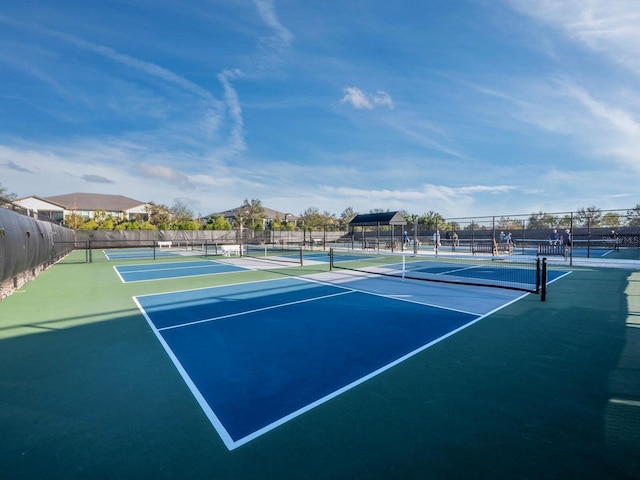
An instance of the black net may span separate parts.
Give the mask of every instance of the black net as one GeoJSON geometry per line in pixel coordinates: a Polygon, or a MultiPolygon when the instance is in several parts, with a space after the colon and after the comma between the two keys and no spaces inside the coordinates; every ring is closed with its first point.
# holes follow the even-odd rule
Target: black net
{"type": "Polygon", "coordinates": [[[242,249],[242,255],[248,257],[269,261],[284,263],[289,263],[299,265],[303,265],[303,249],[299,246],[275,245],[244,245],[242,249]]]}
{"type": "Polygon", "coordinates": [[[331,268],[350,270],[371,274],[410,279],[468,285],[496,287],[538,293],[541,285],[541,263],[538,259],[465,256],[425,255],[413,255],[398,253],[372,253],[331,249],[330,254],[331,268]]]}

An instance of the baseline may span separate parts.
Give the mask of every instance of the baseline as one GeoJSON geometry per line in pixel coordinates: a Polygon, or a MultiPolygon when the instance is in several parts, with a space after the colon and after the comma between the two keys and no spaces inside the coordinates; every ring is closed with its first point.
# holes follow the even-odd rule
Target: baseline
{"type": "Polygon", "coordinates": [[[169,279],[225,273],[229,273],[248,270],[240,266],[236,266],[210,260],[199,261],[144,264],[130,265],[121,265],[113,267],[119,277],[123,283],[128,283],[169,279]]]}

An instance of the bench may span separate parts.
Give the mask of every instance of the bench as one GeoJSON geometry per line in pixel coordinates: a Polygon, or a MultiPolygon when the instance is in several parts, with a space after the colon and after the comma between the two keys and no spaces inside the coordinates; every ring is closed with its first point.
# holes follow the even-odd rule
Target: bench
{"type": "Polygon", "coordinates": [[[240,255],[241,253],[241,246],[239,245],[222,245],[221,248],[222,254],[223,256],[240,255]]]}
{"type": "Polygon", "coordinates": [[[537,254],[538,256],[542,255],[559,256],[566,256],[566,245],[542,244],[538,244],[537,254]]]}
{"type": "Polygon", "coordinates": [[[168,247],[172,247],[172,241],[157,241],[157,244],[158,248],[168,247]]]}

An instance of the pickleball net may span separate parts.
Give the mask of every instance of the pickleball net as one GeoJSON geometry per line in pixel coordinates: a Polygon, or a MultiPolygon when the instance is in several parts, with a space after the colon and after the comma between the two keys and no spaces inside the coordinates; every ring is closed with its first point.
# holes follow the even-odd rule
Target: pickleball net
{"type": "Polygon", "coordinates": [[[536,293],[540,293],[541,287],[545,281],[546,271],[540,258],[515,258],[430,255],[421,255],[402,253],[372,253],[331,249],[329,253],[331,270],[346,270],[367,274],[444,283],[502,288],[536,293]]]}
{"type": "Polygon", "coordinates": [[[289,263],[302,266],[304,261],[303,258],[303,250],[301,246],[293,245],[294,246],[284,245],[256,245],[246,244],[242,250],[242,256],[260,260],[270,261],[287,264],[289,263]]]}

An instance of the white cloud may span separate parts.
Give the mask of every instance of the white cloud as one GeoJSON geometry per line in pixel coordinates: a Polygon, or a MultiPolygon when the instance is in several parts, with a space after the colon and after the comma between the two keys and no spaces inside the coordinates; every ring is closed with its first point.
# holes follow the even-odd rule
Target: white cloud
{"type": "Polygon", "coordinates": [[[392,100],[389,94],[383,91],[377,91],[375,95],[373,96],[373,100],[374,104],[379,105],[386,106],[391,109],[393,109],[394,105],[392,100]]]}
{"type": "Polygon", "coordinates": [[[587,88],[568,76],[545,84],[529,85],[530,104],[519,104],[519,109],[514,109],[520,120],[536,125],[540,129],[571,138],[574,143],[574,148],[588,154],[583,167],[590,163],[590,167],[604,166],[610,163],[617,164],[633,172],[640,173],[640,163],[637,159],[637,153],[640,149],[640,112],[634,93],[630,94],[621,89],[613,91],[601,91],[587,88]]]}
{"type": "Polygon", "coordinates": [[[539,0],[535,2],[528,0],[510,0],[511,4],[517,9],[530,16],[563,32],[569,39],[603,55],[624,66],[635,73],[640,75],[640,4],[635,0],[567,0],[563,1],[551,0],[539,0]]]}
{"type": "Polygon", "coordinates": [[[283,46],[288,46],[294,38],[290,31],[283,26],[277,16],[273,2],[270,0],[254,0],[254,2],[262,19],[265,24],[274,30],[277,43],[283,46]]]}
{"type": "MultiPolygon", "coordinates": [[[[405,210],[419,214],[431,210],[436,211],[446,216],[459,216],[461,211],[471,212],[474,205],[478,203],[481,196],[488,195],[496,199],[498,204],[502,203],[499,196],[510,193],[518,192],[518,187],[506,185],[473,185],[454,187],[445,185],[425,184],[419,188],[413,189],[367,189],[348,187],[323,186],[322,191],[329,197],[340,198],[344,206],[351,205],[362,214],[374,208],[383,208],[405,210]]],[[[483,200],[482,204],[486,206],[487,202],[483,200]]]]}
{"type": "Polygon", "coordinates": [[[226,70],[217,76],[224,89],[224,97],[227,107],[229,116],[231,120],[231,137],[230,142],[226,149],[224,156],[233,156],[246,150],[246,146],[244,138],[244,131],[243,124],[242,109],[238,95],[230,81],[243,75],[239,70],[226,70]]]}
{"type": "Polygon", "coordinates": [[[166,181],[173,182],[183,186],[189,186],[191,182],[187,176],[167,166],[153,165],[141,163],[135,166],[136,170],[146,177],[158,178],[166,181]]]}
{"type": "Polygon", "coordinates": [[[586,90],[575,85],[567,85],[567,93],[573,97],[595,117],[601,119],[611,128],[624,135],[637,136],[640,134],[640,124],[633,117],[633,115],[615,106],[609,105],[602,101],[597,100],[586,90]]]}
{"type": "Polygon", "coordinates": [[[496,185],[492,186],[478,185],[472,186],[456,187],[450,188],[450,192],[455,195],[458,194],[485,193],[496,194],[500,194],[505,193],[516,190],[516,187],[507,185],[496,185]]]}
{"type": "Polygon", "coordinates": [[[341,101],[343,103],[347,103],[351,104],[354,108],[359,109],[366,109],[371,110],[373,106],[364,93],[359,88],[353,87],[346,87],[344,90],[345,94],[341,101]]]}
{"type": "Polygon", "coordinates": [[[383,91],[378,90],[375,94],[371,95],[364,92],[360,89],[356,87],[347,87],[343,90],[345,94],[340,103],[346,103],[350,104],[357,109],[362,109],[371,110],[376,106],[386,106],[390,109],[394,108],[393,102],[389,94],[383,91]]]}

